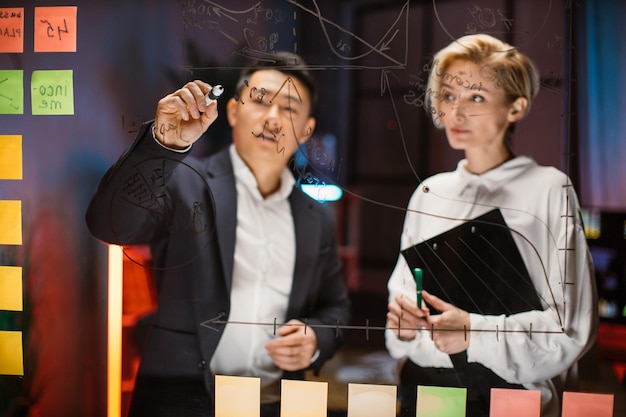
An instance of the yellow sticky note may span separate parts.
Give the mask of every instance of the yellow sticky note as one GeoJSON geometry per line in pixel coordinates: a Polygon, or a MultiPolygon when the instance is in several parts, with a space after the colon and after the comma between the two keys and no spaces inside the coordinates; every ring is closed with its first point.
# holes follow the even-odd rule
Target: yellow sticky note
{"type": "Polygon", "coordinates": [[[22,332],[16,331],[0,331],[0,375],[24,375],[23,358],[22,332]]]}
{"type": "Polygon", "coordinates": [[[396,417],[397,387],[390,385],[362,384],[348,383],[348,408],[347,417],[396,417]]]}
{"type": "Polygon", "coordinates": [[[77,6],[63,6],[61,7],[35,7],[34,16],[34,52],[76,52],[77,26],[77,6]]]}
{"type": "Polygon", "coordinates": [[[23,311],[23,299],[22,276],[22,268],[15,266],[0,266],[0,310],[23,311]]]}
{"type": "Polygon", "coordinates": [[[281,406],[280,417],[327,417],[328,382],[292,380],[281,380],[281,406]]]}
{"type": "Polygon", "coordinates": [[[31,91],[32,115],[74,115],[73,70],[37,70],[32,72],[31,83],[31,91]]]}
{"type": "Polygon", "coordinates": [[[0,114],[24,114],[24,91],[23,70],[0,70],[0,114]]]}
{"type": "Polygon", "coordinates": [[[215,417],[260,417],[260,378],[215,375],[215,417]]]}
{"type": "Polygon", "coordinates": [[[0,8],[0,53],[23,53],[23,48],[24,15],[24,8],[0,8]]]}
{"type": "Polygon", "coordinates": [[[22,151],[22,135],[0,135],[0,180],[18,180],[23,178],[22,151]]]}
{"type": "Polygon", "coordinates": [[[563,392],[562,417],[613,417],[614,399],[614,394],[608,394],[586,393],[580,392],[563,392]]]}
{"type": "Polygon", "coordinates": [[[0,244],[9,245],[22,245],[22,229],[21,206],[21,201],[17,200],[0,200],[0,244]]]}
{"type": "Polygon", "coordinates": [[[417,386],[417,415],[421,417],[466,417],[466,404],[467,388],[427,386],[417,386]]]}
{"type": "Polygon", "coordinates": [[[492,388],[490,396],[490,417],[540,417],[541,409],[541,392],[537,390],[515,389],[492,388]]]}

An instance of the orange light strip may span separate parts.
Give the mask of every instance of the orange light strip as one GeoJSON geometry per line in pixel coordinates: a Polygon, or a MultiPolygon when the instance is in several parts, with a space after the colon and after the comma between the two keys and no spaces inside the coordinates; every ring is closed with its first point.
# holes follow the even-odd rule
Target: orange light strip
{"type": "Polygon", "coordinates": [[[123,267],[123,251],[121,246],[113,245],[109,245],[108,250],[108,306],[107,377],[107,417],[121,417],[121,365],[122,345],[121,341],[122,335],[122,311],[123,267]]]}

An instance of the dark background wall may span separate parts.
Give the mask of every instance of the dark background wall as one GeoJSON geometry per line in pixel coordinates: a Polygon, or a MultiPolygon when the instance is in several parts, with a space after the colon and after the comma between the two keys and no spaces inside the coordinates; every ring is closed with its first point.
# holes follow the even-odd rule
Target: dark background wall
{"type": "MultiPolygon", "coordinates": [[[[25,7],[24,53],[0,54],[0,69],[24,69],[25,89],[24,115],[0,115],[0,134],[18,134],[23,136],[24,179],[17,181],[0,181],[0,199],[23,201],[23,246],[0,246],[4,264],[24,267],[24,312],[1,312],[3,330],[24,330],[25,377],[0,376],[0,415],[21,415],[16,410],[36,410],[42,416],[104,416],[106,408],[106,249],[88,235],[83,218],[86,206],[102,174],[133,139],[140,123],[153,117],[157,100],[195,77],[232,87],[238,68],[253,57],[283,48],[302,53],[323,84],[318,109],[318,126],[314,140],[327,144],[335,165],[317,170],[322,180],[339,184],[352,204],[348,218],[359,218],[353,233],[364,287],[384,295],[387,277],[396,259],[404,206],[421,179],[437,171],[453,169],[460,155],[449,150],[444,135],[434,129],[424,110],[417,105],[426,76],[424,68],[434,52],[465,32],[481,31],[494,34],[517,46],[535,60],[541,70],[542,88],[531,115],[519,125],[514,144],[516,152],[531,154],[541,163],[557,166],[576,177],[576,159],[565,153],[576,133],[570,132],[571,85],[569,81],[572,15],[578,1],[457,1],[277,0],[212,2],[195,0],[73,1],[78,6],[77,51],[70,53],[33,53],[33,7],[67,5],[66,1],[3,1],[0,7],[25,7]],[[74,73],[75,114],[64,116],[32,116],[28,84],[33,70],[72,69],[74,73]]],[[[211,128],[204,142],[193,148],[196,154],[208,153],[228,144],[224,120],[211,128]]]]}

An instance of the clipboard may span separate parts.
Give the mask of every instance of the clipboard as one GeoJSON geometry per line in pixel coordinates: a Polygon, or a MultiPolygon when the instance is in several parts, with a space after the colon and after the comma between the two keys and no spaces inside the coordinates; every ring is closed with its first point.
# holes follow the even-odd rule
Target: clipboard
{"type": "MultiPolygon", "coordinates": [[[[486,315],[512,314],[524,311],[542,309],[539,297],[513,237],[499,209],[494,209],[474,219],[470,220],[439,235],[401,251],[411,270],[421,267],[424,290],[468,312],[486,315]]],[[[432,315],[438,313],[431,310],[432,315]]]]}
{"type": "MultiPolygon", "coordinates": [[[[421,267],[423,289],[436,296],[466,311],[484,315],[510,315],[518,312],[542,309],[539,297],[517,246],[500,210],[494,209],[430,239],[401,251],[411,270],[421,267]]],[[[409,361],[402,372],[409,384],[418,385],[453,386],[467,386],[468,411],[472,414],[489,409],[491,388],[524,389],[522,385],[508,383],[492,371],[479,363],[468,363],[466,351],[449,355],[453,365],[452,369],[442,368],[420,367],[409,361]]],[[[440,313],[431,308],[431,315],[440,313]]]]}

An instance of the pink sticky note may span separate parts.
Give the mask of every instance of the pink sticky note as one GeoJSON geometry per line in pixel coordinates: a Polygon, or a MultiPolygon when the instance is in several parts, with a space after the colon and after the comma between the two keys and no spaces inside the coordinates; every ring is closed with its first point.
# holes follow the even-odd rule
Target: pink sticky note
{"type": "Polygon", "coordinates": [[[563,397],[562,417],[613,417],[614,398],[613,394],[582,393],[580,392],[564,392],[563,397]]]}
{"type": "Polygon", "coordinates": [[[540,417],[541,409],[541,392],[536,390],[512,389],[492,388],[490,399],[490,417],[540,417]]]}

